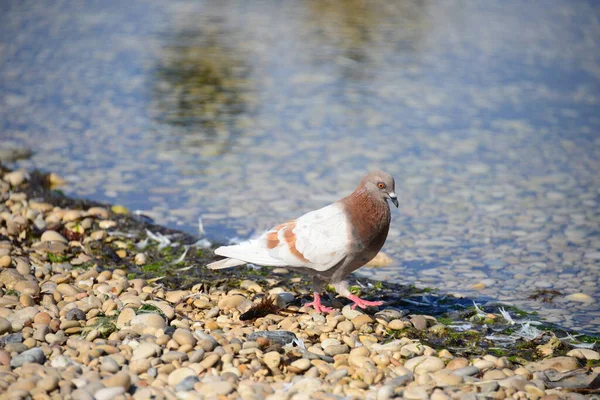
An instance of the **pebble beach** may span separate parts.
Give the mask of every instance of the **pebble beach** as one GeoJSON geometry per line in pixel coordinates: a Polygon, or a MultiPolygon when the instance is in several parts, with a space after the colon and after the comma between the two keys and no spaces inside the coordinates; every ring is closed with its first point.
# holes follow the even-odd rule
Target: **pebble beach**
{"type": "MultiPolygon", "coordinates": [[[[0,399],[298,399],[542,399],[593,399],[600,386],[599,339],[570,333],[572,341],[549,329],[515,342],[505,356],[495,347],[480,348],[467,343],[478,334],[476,329],[461,331],[449,321],[402,308],[385,306],[357,311],[333,298],[334,312],[323,316],[297,301],[308,293],[302,277],[282,278],[290,272],[281,267],[266,274],[213,276],[203,265],[214,258],[210,249],[213,243],[135,220],[124,207],[94,204],[51,194],[53,176],[2,170],[0,183],[0,399]],[[179,276],[192,270],[200,272],[188,282],[179,276]],[[166,258],[165,248],[180,248],[166,258]],[[169,267],[177,271],[169,278],[169,267]]],[[[487,325],[502,317],[492,312],[482,313],[487,325]]]]}

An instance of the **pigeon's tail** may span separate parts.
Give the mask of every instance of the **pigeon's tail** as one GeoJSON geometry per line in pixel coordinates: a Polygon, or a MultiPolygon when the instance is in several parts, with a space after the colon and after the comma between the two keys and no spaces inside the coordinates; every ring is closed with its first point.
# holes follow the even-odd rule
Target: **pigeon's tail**
{"type": "Polygon", "coordinates": [[[264,266],[284,266],[288,264],[284,261],[271,257],[267,248],[263,246],[261,242],[257,241],[250,241],[236,245],[226,246],[222,246],[214,250],[216,255],[227,257],[228,259],[219,261],[208,265],[209,268],[214,269],[219,269],[231,267],[249,263],[264,266]]]}
{"type": "Polygon", "coordinates": [[[207,265],[208,268],[213,270],[224,269],[233,267],[245,264],[247,263],[246,261],[238,260],[237,259],[225,258],[225,259],[214,262],[207,265]]]}

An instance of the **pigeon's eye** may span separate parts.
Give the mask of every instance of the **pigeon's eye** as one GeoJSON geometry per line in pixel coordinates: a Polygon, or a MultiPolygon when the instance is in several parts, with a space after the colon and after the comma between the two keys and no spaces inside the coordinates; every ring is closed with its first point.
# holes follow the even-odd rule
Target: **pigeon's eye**
{"type": "Polygon", "coordinates": [[[377,186],[381,189],[384,189],[386,186],[384,183],[380,182],[379,182],[377,186]]]}

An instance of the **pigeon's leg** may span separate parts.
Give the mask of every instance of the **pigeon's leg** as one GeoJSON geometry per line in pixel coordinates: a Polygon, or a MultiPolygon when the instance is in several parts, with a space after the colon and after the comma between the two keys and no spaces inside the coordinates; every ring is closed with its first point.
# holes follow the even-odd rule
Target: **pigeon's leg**
{"type": "Polygon", "coordinates": [[[382,301],[369,301],[361,299],[357,296],[352,294],[349,289],[346,281],[340,281],[342,282],[337,282],[333,284],[334,287],[339,294],[345,297],[354,302],[351,308],[355,309],[357,306],[363,309],[372,306],[379,306],[385,303],[382,301]]]}
{"type": "Polygon", "coordinates": [[[321,313],[328,313],[333,312],[333,308],[327,307],[322,305],[321,302],[320,298],[320,294],[316,292],[313,293],[314,297],[314,298],[313,302],[307,303],[303,305],[306,306],[312,306],[315,310],[316,312],[321,313]]]}
{"type": "Polygon", "coordinates": [[[303,306],[312,306],[316,312],[321,313],[329,313],[333,311],[333,308],[328,307],[321,305],[321,298],[320,294],[323,290],[324,282],[319,278],[315,276],[313,279],[313,294],[314,298],[313,302],[307,303],[303,306]]]}

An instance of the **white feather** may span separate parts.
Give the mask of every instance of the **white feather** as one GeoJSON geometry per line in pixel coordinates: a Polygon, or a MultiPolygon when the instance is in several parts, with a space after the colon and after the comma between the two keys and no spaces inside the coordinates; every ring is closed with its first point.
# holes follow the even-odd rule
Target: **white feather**
{"type": "MultiPolygon", "coordinates": [[[[303,256],[304,260],[295,255],[291,250],[284,237],[287,226],[278,231],[279,242],[274,248],[268,249],[267,244],[267,236],[272,230],[265,233],[258,238],[235,245],[218,247],[214,253],[232,259],[264,266],[280,266],[305,267],[320,271],[325,271],[341,262],[348,255],[349,231],[347,218],[343,206],[338,202],[320,209],[310,212],[297,219],[293,230],[296,240],[295,244],[296,250],[303,256]]],[[[234,263],[231,265],[217,262],[208,266],[214,269],[227,267],[222,265],[233,266],[241,264],[234,263]]]]}

